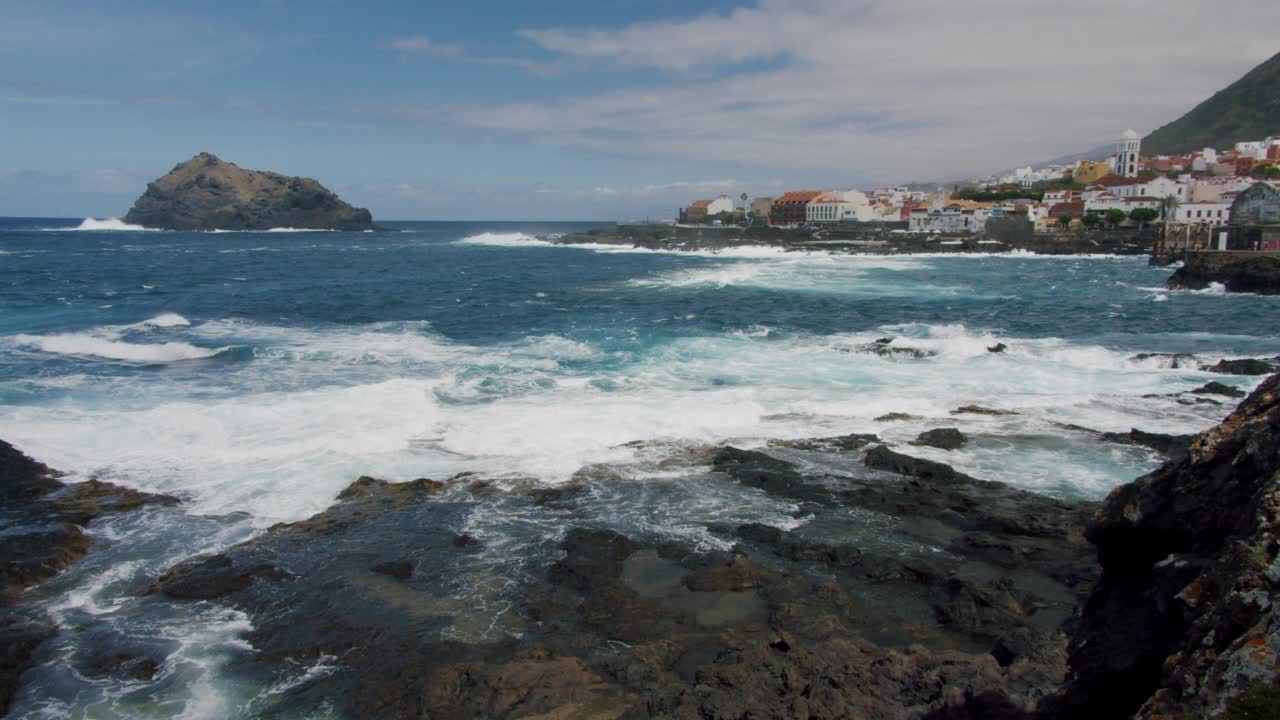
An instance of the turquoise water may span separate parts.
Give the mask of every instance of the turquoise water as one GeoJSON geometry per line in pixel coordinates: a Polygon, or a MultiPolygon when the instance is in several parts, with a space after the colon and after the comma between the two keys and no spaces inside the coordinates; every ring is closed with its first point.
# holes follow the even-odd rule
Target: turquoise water
{"type": "MultiPolygon", "coordinates": [[[[264,689],[239,687],[223,677],[248,619],[214,605],[195,611],[135,599],[138,586],[181,558],[243,540],[276,522],[300,519],[327,507],[341,489],[362,473],[397,480],[474,472],[511,484],[559,484],[579,474],[620,480],[598,509],[600,522],[716,545],[704,524],[725,519],[795,524],[788,505],[703,482],[696,448],[720,442],[759,447],[770,439],[873,432],[894,443],[932,427],[959,426],[974,438],[962,451],[912,450],[980,476],[1059,496],[1095,498],[1155,466],[1159,459],[1143,449],[1104,445],[1062,423],[1107,430],[1198,431],[1218,421],[1230,407],[1180,404],[1165,396],[1216,379],[1252,388],[1252,378],[1222,378],[1138,352],[1194,353],[1200,362],[1280,352],[1275,320],[1280,298],[1160,290],[1168,272],[1131,257],[837,256],[746,249],[715,255],[551,246],[532,237],[589,227],[571,224],[391,223],[388,232],[175,233],[80,227],[80,220],[2,219],[0,223],[0,437],[79,480],[92,476],[185,498],[184,508],[121,518],[93,528],[101,543],[85,564],[30,596],[55,612],[64,630],[23,692],[15,716],[128,717],[154,705],[154,716],[254,716],[264,689]],[[135,688],[92,681],[60,668],[104,635],[154,643],[167,659],[162,680],[135,688]],[[881,357],[861,350],[887,336],[930,357],[881,357]],[[950,410],[972,402],[1019,412],[1004,417],[952,416],[950,410]],[[874,419],[887,412],[911,412],[919,421],[885,424],[874,419]]],[[[516,520],[477,515],[471,528],[495,547],[517,547],[516,520]]],[[[484,583],[513,571],[497,559],[484,583]]]]}

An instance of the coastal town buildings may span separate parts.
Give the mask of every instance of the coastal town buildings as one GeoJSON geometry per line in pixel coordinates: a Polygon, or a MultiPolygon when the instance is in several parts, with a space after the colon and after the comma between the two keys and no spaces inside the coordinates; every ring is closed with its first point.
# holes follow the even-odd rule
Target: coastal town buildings
{"type": "Polygon", "coordinates": [[[866,194],[856,190],[828,191],[820,194],[806,205],[806,223],[816,223],[867,222],[879,219],[874,211],[866,194]]]}
{"type": "Polygon", "coordinates": [[[695,201],[685,209],[684,215],[686,222],[704,222],[709,218],[725,213],[733,213],[735,208],[732,199],[727,195],[723,194],[715,198],[695,201]]]}
{"type": "Polygon", "coordinates": [[[770,224],[777,225],[796,225],[805,223],[807,219],[807,204],[819,196],[824,191],[814,190],[787,191],[773,202],[770,217],[770,224]]]}
{"type": "Polygon", "coordinates": [[[751,200],[749,208],[749,213],[752,218],[758,219],[762,219],[766,221],[770,218],[773,204],[774,202],[773,198],[767,197],[758,197],[751,200]]]}
{"type": "Polygon", "coordinates": [[[1259,182],[1239,194],[1231,206],[1229,213],[1229,226],[1225,250],[1280,250],[1280,190],[1268,183],[1259,182]]]}
{"type": "Polygon", "coordinates": [[[1104,161],[1099,161],[1081,160],[1077,164],[1072,173],[1074,180],[1079,183],[1087,184],[1098,180],[1112,173],[1111,163],[1104,161]]]}
{"type": "Polygon", "coordinates": [[[1135,130],[1129,129],[1121,137],[1117,144],[1114,159],[1115,174],[1124,177],[1137,177],[1139,170],[1140,151],[1141,141],[1135,130]]]}
{"type": "Polygon", "coordinates": [[[910,212],[908,231],[915,232],[973,233],[981,231],[990,217],[994,203],[989,203],[961,200],[953,200],[944,203],[916,207],[910,212]]]}

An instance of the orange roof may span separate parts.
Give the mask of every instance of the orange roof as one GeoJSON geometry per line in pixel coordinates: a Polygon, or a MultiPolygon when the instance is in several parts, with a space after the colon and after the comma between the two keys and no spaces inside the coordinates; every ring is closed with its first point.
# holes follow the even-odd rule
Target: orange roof
{"type": "Polygon", "coordinates": [[[804,190],[800,191],[791,191],[785,192],[782,196],[775,200],[775,204],[784,203],[807,203],[812,201],[823,193],[823,191],[813,190],[804,190]]]}
{"type": "Polygon", "coordinates": [[[715,201],[710,199],[704,200],[698,200],[690,204],[689,208],[707,208],[715,201]]]}

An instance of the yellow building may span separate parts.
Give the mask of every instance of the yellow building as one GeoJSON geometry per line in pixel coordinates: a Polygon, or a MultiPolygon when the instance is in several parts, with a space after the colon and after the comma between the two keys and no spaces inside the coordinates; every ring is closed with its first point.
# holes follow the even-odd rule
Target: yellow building
{"type": "Polygon", "coordinates": [[[1080,183],[1087,184],[1095,182],[1111,173],[1110,165],[1106,162],[1099,162],[1082,160],[1074,172],[1074,180],[1080,183]]]}

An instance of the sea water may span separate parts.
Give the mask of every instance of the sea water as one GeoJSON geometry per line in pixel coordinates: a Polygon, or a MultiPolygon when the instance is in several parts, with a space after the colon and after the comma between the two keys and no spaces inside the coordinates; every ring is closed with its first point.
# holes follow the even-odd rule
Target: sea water
{"type": "MultiPolygon", "coordinates": [[[[931,427],[960,426],[973,440],[962,450],[910,449],[979,476],[1062,498],[1096,498],[1158,465],[1159,457],[1141,448],[1104,444],[1066,424],[1110,431],[1196,432],[1221,420],[1231,404],[1180,404],[1169,396],[1217,379],[1249,390],[1258,379],[1216,376],[1197,369],[1225,357],[1270,356],[1280,350],[1275,320],[1280,298],[1163,290],[1169,269],[1149,268],[1144,258],[953,255],[859,256],[748,249],[674,254],[608,246],[556,246],[536,238],[590,227],[565,223],[390,223],[379,232],[189,233],[146,231],[115,221],[0,219],[0,437],[77,481],[92,477],[183,498],[183,506],[109,518],[89,528],[99,542],[84,563],[23,598],[46,609],[61,628],[25,679],[14,717],[253,717],[285,690],[341,670],[327,661],[249,683],[225,671],[244,652],[251,618],[212,603],[183,604],[138,597],[145,584],[177,561],[249,539],[271,525],[316,514],[360,474],[396,481],[469,472],[509,485],[558,485],[584,473],[598,479],[594,521],[602,525],[716,545],[704,526],[721,520],[797,524],[788,504],[705,480],[705,469],[670,460],[721,442],[752,448],[779,439],[871,432],[898,444],[931,427]],[[119,645],[165,659],[155,680],[122,682],[85,673],[82,658],[119,645]],[[926,357],[864,352],[883,337],[926,357]],[[999,416],[951,415],[968,403],[1017,412],[999,416]],[[1137,358],[1140,353],[1192,353],[1175,367],[1167,357],[1137,358]],[[921,420],[884,424],[877,416],[907,412],[921,420]]],[[[503,588],[522,567],[531,537],[559,533],[555,523],[489,511],[468,519],[468,530],[493,548],[492,564],[471,569],[469,593],[483,587],[488,608],[456,623],[459,636],[502,635],[503,588]]]]}

